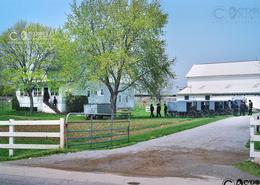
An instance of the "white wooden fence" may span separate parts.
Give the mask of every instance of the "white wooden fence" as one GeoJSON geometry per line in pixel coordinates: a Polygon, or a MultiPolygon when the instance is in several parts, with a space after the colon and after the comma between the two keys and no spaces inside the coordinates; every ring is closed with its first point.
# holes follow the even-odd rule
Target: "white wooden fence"
{"type": "Polygon", "coordinates": [[[64,148],[64,119],[60,118],[62,119],[58,120],[30,121],[20,121],[12,120],[12,119],[8,121],[0,121],[0,126],[9,126],[9,132],[0,132],[0,137],[9,137],[9,144],[0,144],[0,148],[7,149],[9,149],[9,156],[13,156],[14,154],[14,149],[53,149],[64,148]],[[60,143],[59,145],[47,144],[15,144],[15,137],[22,137],[37,138],[41,137],[44,138],[60,138],[60,143]],[[15,126],[52,126],[54,125],[61,127],[59,132],[15,132],[15,126]]]}
{"type": "Polygon", "coordinates": [[[255,142],[260,142],[260,135],[257,135],[257,127],[260,126],[260,119],[257,119],[257,117],[260,118],[260,115],[256,115],[258,116],[251,117],[250,120],[250,158],[260,158],[260,151],[255,151],[255,142]]]}

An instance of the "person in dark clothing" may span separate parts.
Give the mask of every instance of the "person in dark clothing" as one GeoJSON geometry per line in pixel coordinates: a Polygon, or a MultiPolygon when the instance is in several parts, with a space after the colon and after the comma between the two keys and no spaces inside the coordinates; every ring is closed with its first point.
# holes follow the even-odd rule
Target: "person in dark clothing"
{"type": "Polygon", "coordinates": [[[248,115],[252,115],[253,104],[251,100],[249,100],[249,111],[248,115]]]}
{"type": "Polygon", "coordinates": [[[161,110],[161,106],[159,102],[157,105],[157,113],[156,117],[161,117],[161,112],[160,114],[161,110]]]}
{"type": "Polygon", "coordinates": [[[245,116],[246,106],[246,105],[244,101],[241,101],[240,106],[240,117],[241,115],[245,116]]]}
{"type": "Polygon", "coordinates": [[[153,104],[150,104],[150,116],[151,118],[154,117],[154,108],[153,104]]]}
{"type": "Polygon", "coordinates": [[[236,101],[235,101],[231,103],[231,107],[233,111],[233,115],[236,116],[237,116],[238,110],[238,105],[236,101]]]}
{"type": "Polygon", "coordinates": [[[56,96],[54,96],[53,103],[53,104],[56,109],[57,105],[57,101],[56,96]]]}
{"type": "Polygon", "coordinates": [[[166,104],[164,104],[164,116],[167,117],[168,117],[167,108],[168,108],[166,104]]]}

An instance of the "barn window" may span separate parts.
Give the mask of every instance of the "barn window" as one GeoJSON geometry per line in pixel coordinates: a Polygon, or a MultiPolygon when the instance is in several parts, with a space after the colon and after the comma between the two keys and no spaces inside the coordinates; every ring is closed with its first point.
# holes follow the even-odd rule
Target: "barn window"
{"type": "Polygon", "coordinates": [[[205,100],[210,100],[210,96],[208,95],[206,95],[205,98],[205,100]]]}
{"type": "Polygon", "coordinates": [[[253,85],[253,88],[258,88],[258,87],[260,84],[260,83],[257,83],[253,85]]]}
{"type": "Polygon", "coordinates": [[[185,100],[189,100],[189,96],[185,96],[184,98],[185,100]]]}
{"type": "Polygon", "coordinates": [[[227,89],[231,87],[231,84],[229,84],[225,86],[225,89],[227,89]]]}

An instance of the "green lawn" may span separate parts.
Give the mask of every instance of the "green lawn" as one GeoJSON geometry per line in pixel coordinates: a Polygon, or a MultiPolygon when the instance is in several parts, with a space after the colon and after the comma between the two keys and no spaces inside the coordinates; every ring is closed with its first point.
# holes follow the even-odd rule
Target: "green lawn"
{"type": "MultiPolygon", "coordinates": [[[[236,167],[243,171],[248,173],[252,175],[259,176],[260,176],[260,165],[258,165],[250,161],[243,161],[238,163],[234,166],[236,167]]],[[[255,150],[259,150],[260,152],[260,142],[255,142],[255,150]]],[[[250,142],[248,141],[246,145],[244,146],[249,149],[250,147],[250,142]]]]}
{"type": "MultiPolygon", "coordinates": [[[[129,142],[123,141],[115,141],[107,148],[116,148],[134,144],[139,142],[148,140],[171,134],[196,127],[216,121],[222,119],[226,118],[228,116],[220,116],[197,118],[176,117],[160,118],[149,118],[149,113],[145,113],[144,108],[137,107],[132,113],[132,117],[130,127],[130,138],[129,142]]],[[[86,145],[76,146],[61,150],[15,150],[15,156],[11,158],[8,157],[8,150],[4,149],[0,149],[0,161],[10,160],[33,157],[52,154],[53,153],[70,152],[84,150],[89,150],[93,149],[104,148],[107,144],[102,143],[90,146],[86,145]]],[[[1,112],[0,116],[0,120],[16,119],[17,120],[49,120],[58,119],[66,116],[61,114],[57,115],[41,113],[34,113],[31,115],[27,112],[18,112],[10,110],[6,110],[1,112]]],[[[29,138],[16,138],[15,143],[46,144],[58,144],[59,141],[56,139],[36,138],[33,140],[29,138]]],[[[25,126],[17,129],[19,131],[55,131],[59,128],[51,127],[47,127],[42,128],[38,126],[32,127],[25,126]]],[[[80,124],[74,124],[75,122],[79,123],[86,122],[84,116],[72,116],[68,127],[73,129],[77,129],[80,124]]],[[[80,126],[80,129],[88,129],[89,125],[87,124],[81,124],[84,126],[80,126]]],[[[1,138],[0,143],[6,143],[8,142],[7,138],[1,138]]],[[[5,130],[9,128],[0,127],[0,130],[5,130]]],[[[126,136],[122,136],[118,139],[126,139],[126,136]]],[[[122,125],[118,125],[118,127],[122,127],[122,125]]],[[[99,126],[100,128],[104,128],[103,126],[99,126]]]]}
{"type": "Polygon", "coordinates": [[[241,162],[235,165],[235,167],[236,167],[242,171],[243,171],[255,176],[260,176],[260,165],[254,163],[249,161],[245,161],[241,162]]]}

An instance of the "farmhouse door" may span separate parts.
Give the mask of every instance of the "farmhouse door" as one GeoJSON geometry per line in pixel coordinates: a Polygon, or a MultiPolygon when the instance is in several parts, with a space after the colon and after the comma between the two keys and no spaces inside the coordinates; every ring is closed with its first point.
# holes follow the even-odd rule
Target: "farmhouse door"
{"type": "Polygon", "coordinates": [[[45,102],[49,102],[50,97],[48,87],[45,87],[44,90],[44,94],[43,101],[45,102]]]}

